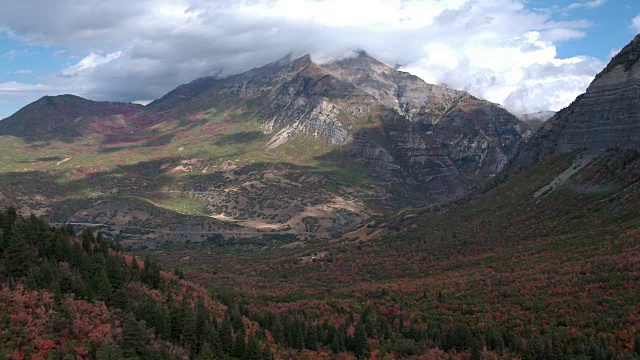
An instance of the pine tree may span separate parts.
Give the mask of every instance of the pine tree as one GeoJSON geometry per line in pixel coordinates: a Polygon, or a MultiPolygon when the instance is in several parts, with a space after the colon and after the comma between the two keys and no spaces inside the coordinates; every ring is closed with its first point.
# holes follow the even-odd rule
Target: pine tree
{"type": "Polygon", "coordinates": [[[364,358],[365,354],[367,350],[367,341],[366,332],[363,325],[359,321],[355,328],[354,341],[354,352],[357,358],[360,359],[364,358]]]}
{"type": "Polygon", "coordinates": [[[140,272],[140,268],[136,257],[134,256],[132,257],[131,266],[131,280],[134,281],[139,280],[141,275],[140,272]]]}
{"type": "Polygon", "coordinates": [[[242,327],[236,334],[235,344],[234,345],[233,356],[241,360],[244,356],[246,351],[246,338],[245,340],[246,333],[244,329],[244,327],[242,327]]]}
{"type": "Polygon", "coordinates": [[[196,320],[194,317],[192,308],[188,304],[184,304],[184,323],[182,332],[181,336],[183,343],[187,345],[191,349],[196,351],[197,353],[198,347],[197,341],[198,337],[196,331],[196,320]]]}
{"type": "Polygon", "coordinates": [[[145,333],[143,332],[143,328],[139,322],[135,320],[132,314],[129,314],[126,319],[123,325],[122,332],[122,346],[124,350],[124,354],[128,357],[138,356],[142,354],[144,350],[145,344],[145,333]]]}
{"type": "Polygon", "coordinates": [[[127,310],[129,306],[129,298],[127,293],[124,288],[120,287],[114,291],[110,301],[110,305],[116,308],[123,310],[127,310]]]}
{"type": "Polygon", "coordinates": [[[228,353],[226,354],[231,354],[234,346],[232,334],[232,327],[228,318],[226,316],[222,323],[220,328],[219,335],[221,342],[223,352],[228,353]]]}
{"type": "Polygon", "coordinates": [[[195,323],[196,345],[198,349],[204,344],[205,338],[207,336],[206,327],[210,317],[208,310],[206,307],[203,299],[200,297],[196,303],[195,313],[195,323]]]}
{"type": "Polygon", "coordinates": [[[208,343],[211,349],[217,358],[222,358],[222,345],[221,340],[219,334],[216,330],[213,325],[210,325],[206,328],[208,329],[207,334],[207,340],[204,342],[208,343]]]}
{"type": "Polygon", "coordinates": [[[254,335],[250,335],[249,337],[245,355],[244,358],[246,360],[262,360],[263,358],[262,350],[260,344],[258,340],[254,335]]]}
{"type": "Polygon", "coordinates": [[[112,296],[111,298],[112,293],[112,289],[110,280],[104,267],[102,267],[96,283],[95,293],[97,294],[98,300],[102,300],[111,305],[112,296]]]}
{"type": "Polygon", "coordinates": [[[310,324],[307,328],[306,332],[305,341],[305,348],[311,350],[317,350],[318,342],[317,334],[317,330],[315,326],[310,324]]]}
{"type": "Polygon", "coordinates": [[[26,277],[31,273],[32,257],[31,249],[26,236],[22,232],[14,231],[7,245],[5,258],[6,258],[7,269],[10,275],[17,279],[26,277]]]}
{"type": "Polygon", "coordinates": [[[284,333],[284,329],[280,318],[278,315],[274,321],[271,330],[274,341],[279,344],[284,344],[285,340],[284,333]]]}
{"type": "Polygon", "coordinates": [[[336,331],[331,342],[331,350],[333,354],[336,354],[341,353],[344,347],[344,342],[343,342],[339,332],[336,331]]]}
{"type": "Polygon", "coordinates": [[[171,332],[169,316],[166,309],[163,306],[159,305],[156,310],[157,310],[157,317],[156,321],[155,328],[156,335],[161,338],[166,340],[170,338],[171,332]]]}
{"type": "Polygon", "coordinates": [[[304,335],[304,329],[303,325],[301,321],[296,318],[293,322],[291,332],[291,347],[301,351],[304,347],[305,338],[304,335]]]}
{"type": "Polygon", "coordinates": [[[93,234],[89,228],[85,228],[82,233],[81,235],[82,243],[82,247],[84,251],[88,253],[91,252],[91,245],[94,241],[95,243],[95,238],[93,234]]]}
{"type": "Polygon", "coordinates": [[[197,360],[216,360],[220,359],[215,353],[212,349],[209,343],[205,342],[203,346],[202,345],[202,349],[197,357],[197,360]]]}
{"type": "Polygon", "coordinates": [[[124,355],[122,350],[119,346],[112,344],[107,343],[103,343],[99,349],[96,354],[96,360],[124,360],[124,355]]]}
{"type": "Polygon", "coordinates": [[[470,360],[482,360],[482,350],[481,341],[477,339],[474,339],[471,345],[471,353],[470,360]]]}

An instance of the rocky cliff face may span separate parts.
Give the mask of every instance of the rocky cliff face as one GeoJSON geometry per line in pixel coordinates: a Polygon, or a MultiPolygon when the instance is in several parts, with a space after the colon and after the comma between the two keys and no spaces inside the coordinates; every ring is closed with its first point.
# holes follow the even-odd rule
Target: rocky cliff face
{"type": "Polygon", "coordinates": [[[602,150],[614,148],[640,150],[640,34],[616,55],[602,72],[597,75],[584,94],[580,95],[571,105],[559,112],[542,126],[542,127],[518,153],[513,162],[514,167],[519,168],[526,167],[550,155],[564,153],[579,149],[602,150]]]}

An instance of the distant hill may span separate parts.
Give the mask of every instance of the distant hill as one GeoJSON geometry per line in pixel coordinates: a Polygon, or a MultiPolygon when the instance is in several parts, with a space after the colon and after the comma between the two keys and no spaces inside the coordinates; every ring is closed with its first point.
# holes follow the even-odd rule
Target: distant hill
{"type": "Polygon", "coordinates": [[[62,95],[58,96],[46,96],[26,106],[11,116],[0,121],[0,135],[9,135],[22,137],[46,134],[61,126],[69,124],[76,120],[84,118],[100,118],[115,115],[131,116],[142,111],[143,106],[129,103],[105,102],[96,102],[72,95],[62,95]]]}

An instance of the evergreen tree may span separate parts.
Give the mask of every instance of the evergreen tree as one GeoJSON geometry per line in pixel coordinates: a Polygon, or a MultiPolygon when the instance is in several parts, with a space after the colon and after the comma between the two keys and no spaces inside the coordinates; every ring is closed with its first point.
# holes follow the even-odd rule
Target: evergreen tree
{"type": "Polygon", "coordinates": [[[448,334],[446,340],[446,344],[445,348],[448,349],[454,348],[458,351],[463,351],[469,349],[473,341],[473,337],[470,329],[468,325],[464,323],[455,323],[453,328],[448,334]]]}
{"type": "Polygon", "coordinates": [[[130,304],[129,297],[126,291],[123,287],[120,287],[120,288],[114,291],[110,303],[110,305],[114,307],[122,310],[126,310],[129,309],[130,304]]]}
{"type": "Polygon", "coordinates": [[[134,256],[132,257],[131,266],[131,271],[130,275],[131,279],[129,280],[135,281],[140,279],[140,271],[139,264],[136,257],[134,256]]]}
{"type": "Polygon", "coordinates": [[[197,357],[197,360],[218,360],[220,359],[215,353],[212,349],[209,343],[205,342],[202,347],[202,349],[197,357]]]}
{"type": "Polygon", "coordinates": [[[333,336],[333,338],[331,342],[331,349],[332,353],[337,354],[343,351],[344,345],[341,335],[338,331],[336,331],[333,336]]]}
{"type": "Polygon", "coordinates": [[[359,321],[355,328],[354,341],[354,353],[358,359],[364,358],[365,354],[367,350],[367,339],[366,332],[363,325],[359,321]]]}
{"type": "Polygon", "coordinates": [[[112,296],[112,290],[111,283],[107,275],[107,273],[104,267],[102,267],[100,273],[96,282],[95,292],[97,295],[98,300],[101,300],[111,304],[112,296]]]}
{"type": "Polygon", "coordinates": [[[307,328],[305,338],[305,348],[311,350],[317,350],[318,343],[317,330],[315,326],[310,324],[307,328]]]}
{"type": "Polygon", "coordinates": [[[81,236],[82,243],[82,247],[85,252],[90,253],[91,251],[91,246],[94,241],[95,243],[95,238],[93,234],[89,228],[85,228],[82,233],[81,236]]]}
{"type": "Polygon", "coordinates": [[[136,320],[132,314],[129,314],[124,322],[122,330],[122,346],[124,350],[124,354],[128,357],[140,356],[143,353],[145,345],[145,334],[143,326],[136,320]]]}
{"type": "Polygon", "coordinates": [[[157,307],[157,317],[156,322],[154,326],[156,335],[163,339],[168,340],[171,334],[171,330],[169,316],[166,309],[161,305],[157,307]]]}
{"type": "Polygon", "coordinates": [[[241,330],[237,332],[233,354],[233,356],[239,359],[240,359],[244,358],[246,350],[246,338],[245,340],[246,333],[243,327],[241,330]]]}
{"type": "Polygon", "coordinates": [[[244,358],[246,360],[261,360],[263,359],[263,355],[262,350],[260,344],[258,340],[254,335],[250,335],[248,341],[246,350],[244,358]]]}
{"type": "Polygon", "coordinates": [[[199,350],[206,339],[206,336],[208,336],[206,329],[209,318],[209,313],[202,298],[199,298],[196,304],[195,313],[195,324],[196,346],[199,350]]]}
{"type": "Polygon", "coordinates": [[[304,344],[305,340],[303,322],[295,318],[293,321],[291,332],[291,342],[290,346],[296,349],[301,350],[304,348],[304,344]]]}
{"type": "Polygon", "coordinates": [[[220,328],[219,335],[221,342],[221,347],[222,351],[228,354],[231,354],[234,346],[232,334],[232,328],[228,317],[225,317],[222,323],[220,328]]]}
{"type": "Polygon", "coordinates": [[[96,354],[96,360],[124,360],[124,355],[122,349],[118,346],[113,344],[103,343],[99,349],[96,354]]]}
{"type": "Polygon", "coordinates": [[[272,335],[274,339],[275,342],[279,344],[284,344],[285,340],[284,333],[284,329],[280,318],[278,315],[274,321],[271,328],[272,335]]]}
{"type": "Polygon", "coordinates": [[[486,333],[485,336],[486,341],[487,349],[491,351],[500,351],[504,350],[505,346],[504,341],[500,333],[493,328],[489,328],[486,333]]]}
{"type": "Polygon", "coordinates": [[[181,336],[182,342],[195,352],[199,350],[197,342],[198,337],[196,333],[196,319],[194,318],[193,311],[190,305],[184,303],[184,323],[182,332],[181,336]]]}
{"type": "Polygon", "coordinates": [[[218,332],[215,328],[211,325],[206,328],[208,329],[207,334],[207,340],[204,342],[208,343],[216,358],[222,358],[222,345],[220,337],[218,332]]]}
{"type": "Polygon", "coordinates": [[[26,234],[18,231],[15,231],[10,238],[6,250],[6,262],[8,273],[16,279],[27,277],[31,272],[32,258],[32,254],[26,234]]]}

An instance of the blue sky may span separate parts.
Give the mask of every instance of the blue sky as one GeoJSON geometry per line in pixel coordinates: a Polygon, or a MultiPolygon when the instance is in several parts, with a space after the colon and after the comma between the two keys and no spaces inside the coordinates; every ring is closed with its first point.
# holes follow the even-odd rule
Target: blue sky
{"type": "MultiPolygon", "coordinates": [[[[628,43],[639,32],[630,27],[633,18],[640,13],[640,0],[607,0],[602,5],[591,8],[587,6],[568,11],[559,9],[552,17],[558,20],[576,20],[583,19],[588,20],[591,24],[588,28],[584,29],[585,37],[558,43],[558,57],[569,57],[579,55],[588,55],[596,57],[603,61],[608,61],[612,49],[618,50],[628,43]]],[[[554,0],[534,0],[526,4],[532,8],[552,8],[556,7],[565,9],[572,4],[580,3],[579,1],[565,0],[558,1],[554,0]]]]}
{"type": "Polygon", "coordinates": [[[450,0],[446,1],[430,0],[287,0],[240,2],[191,0],[87,1],[80,6],[72,0],[26,0],[6,5],[0,15],[0,119],[42,96],[72,93],[95,100],[144,101],[155,99],[177,86],[201,76],[216,74],[229,75],[268,63],[287,53],[301,54],[308,52],[321,62],[349,55],[350,50],[361,48],[388,64],[398,64],[429,82],[445,84],[504,105],[515,114],[563,107],[584,90],[592,78],[610,58],[611,54],[629,42],[640,29],[640,0],[450,0]]]}

